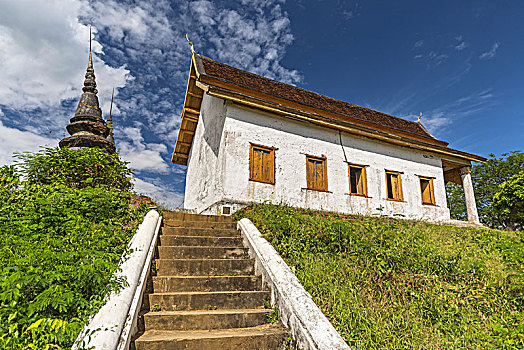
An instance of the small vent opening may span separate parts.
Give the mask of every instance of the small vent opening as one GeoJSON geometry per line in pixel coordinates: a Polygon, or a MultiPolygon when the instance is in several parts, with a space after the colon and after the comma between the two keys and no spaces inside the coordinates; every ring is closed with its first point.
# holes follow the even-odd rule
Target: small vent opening
{"type": "Polygon", "coordinates": [[[231,215],[231,208],[232,210],[231,206],[222,206],[222,215],[231,215]]]}

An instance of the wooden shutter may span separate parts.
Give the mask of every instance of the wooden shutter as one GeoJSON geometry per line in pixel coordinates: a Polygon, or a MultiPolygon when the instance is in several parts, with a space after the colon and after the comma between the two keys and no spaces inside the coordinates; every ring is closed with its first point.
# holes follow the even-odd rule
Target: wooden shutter
{"type": "Polygon", "coordinates": [[[307,175],[306,173],[307,181],[307,188],[309,189],[321,191],[327,191],[327,179],[326,158],[315,157],[311,156],[306,156],[306,167],[307,175]]]}
{"type": "Polygon", "coordinates": [[[386,177],[387,195],[387,199],[392,200],[399,201],[403,201],[402,190],[401,177],[401,173],[398,172],[386,171],[386,177]]]}
{"type": "Polygon", "coordinates": [[[255,181],[273,184],[275,183],[274,175],[275,173],[275,149],[268,147],[251,144],[250,159],[250,180],[255,181]]]}
{"type": "Polygon", "coordinates": [[[433,179],[431,178],[419,177],[421,191],[422,203],[425,204],[430,204],[434,205],[435,203],[434,193],[433,186],[433,179]]]}
{"type": "Polygon", "coordinates": [[[363,165],[349,164],[349,166],[350,194],[355,195],[367,196],[366,170],[366,166],[363,165]]]}

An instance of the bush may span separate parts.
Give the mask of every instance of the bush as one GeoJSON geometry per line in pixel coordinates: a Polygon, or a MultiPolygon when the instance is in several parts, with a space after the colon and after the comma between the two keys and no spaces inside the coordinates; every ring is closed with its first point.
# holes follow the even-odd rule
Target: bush
{"type": "Polygon", "coordinates": [[[116,158],[92,149],[78,151],[46,149],[35,154],[24,154],[16,166],[0,168],[0,246],[0,349],[54,349],[69,348],[88,319],[103,303],[104,296],[110,291],[120,288],[126,281],[112,279],[122,254],[126,252],[128,242],[147,209],[142,206],[135,210],[129,208],[129,169],[116,158]]]}
{"type": "Polygon", "coordinates": [[[440,226],[412,221],[332,214],[276,205],[253,205],[235,214],[236,219],[247,216],[257,226],[288,264],[295,267],[297,277],[327,317],[351,346],[356,349],[515,349],[524,347],[524,318],[522,314],[524,306],[524,237],[522,232],[509,232],[440,226]]]}
{"type": "Polygon", "coordinates": [[[106,186],[117,189],[124,190],[129,190],[132,186],[130,179],[131,171],[127,168],[127,164],[118,159],[118,154],[114,154],[110,155],[97,148],[87,148],[80,150],[72,150],[68,148],[42,148],[41,151],[34,153],[24,153],[16,155],[18,161],[16,169],[26,177],[27,182],[41,185],[58,184],[73,188],[80,188],[106,186]]]}

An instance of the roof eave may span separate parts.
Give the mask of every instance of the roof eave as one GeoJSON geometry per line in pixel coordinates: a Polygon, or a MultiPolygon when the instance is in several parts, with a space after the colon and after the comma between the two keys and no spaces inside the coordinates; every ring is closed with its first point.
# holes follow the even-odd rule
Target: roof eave
{"type": "Polygon", "coordinates": [[[191,61],[183,108],[182,108],[180,128],[174,148],[171,160],[172,164],[186,165],[193,140],[200,113],[200,109],[204,91],[198,86],[198,79],[205,71],[196,53],[193,53],[191,61]]]}
{"type": "Polygon", "coordinates": [[[351,134],[362,136],[369,138],[375,139],[405,147],[434,152],[441,154],[449,155],[470,161],[485,162],[486,158],[466,152],[453,149],[446,146],[430,143],[390,133],[379,131],[353,123],[345,122],[318,114],[308,113],[277,104],[255,98],[232,91],[213,86],[209,86],[208,91],[209,95],[227,100],[250,107],[259,109],[291,118],[308,122],[322,126],[347,132],[351,134]]]}

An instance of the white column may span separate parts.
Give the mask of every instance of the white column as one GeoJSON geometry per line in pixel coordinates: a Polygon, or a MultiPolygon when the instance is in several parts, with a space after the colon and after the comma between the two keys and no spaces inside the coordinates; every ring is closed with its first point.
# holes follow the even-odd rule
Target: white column
{"type": "Polygon", "coordinates": [[[477,210],[474,191],[471,176],[471,167],[467,166],[460,169],[460,173],[462,180],[462,184],[465,196],[468,220],[470,223],[480,224],[479,218],[477,210]]]}

